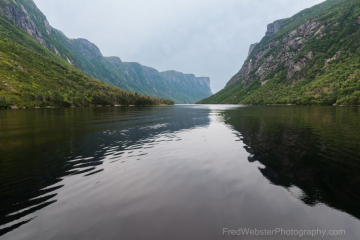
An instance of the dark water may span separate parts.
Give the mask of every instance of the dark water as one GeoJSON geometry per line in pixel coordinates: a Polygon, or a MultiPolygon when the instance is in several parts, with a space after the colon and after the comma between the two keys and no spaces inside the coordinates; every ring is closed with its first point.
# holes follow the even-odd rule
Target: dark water
{"type": "Polygon", "coordinates": [[[263,107],[206,106],[173,106],[175,107],[123,108],[45,109],[0,111],[0,239],[66,239],[185,240],[252,239],[360,239],[360,108],[310,107],[279,106],[263,107]],[[259,229],[296,229],[346,230],[346,236],[305,237],[291,236],[223,236],[223,228],[234,229],[244,228],[259,229]]]}

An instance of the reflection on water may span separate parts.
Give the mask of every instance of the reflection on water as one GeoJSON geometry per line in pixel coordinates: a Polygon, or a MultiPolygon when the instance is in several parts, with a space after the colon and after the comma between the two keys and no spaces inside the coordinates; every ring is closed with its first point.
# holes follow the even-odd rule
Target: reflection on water
{"type": "Polygon", "coordinates": [[[296,187],[302,190],[297,196],[301,201],[310,206],[322,203],[346,212],[360,219],[360,208],[356,207],[360,200],[360,156],[359,152],[360,142],[360,108],[307,107],[255,107],[240,111],[229,111],[225,113],[228,119],[226,123],[234,127],[241,135],[241,140],[247,145],[246,150],[250,153],[249,162],[259,161],[266,167],[260,169],[261,173],[274,184],[283,186],[290,191],[296,187]]]}
{"type": "Polygon", "coordinates": [[[0,112],[0,236],[5,239],[226,239],[222,234],[222,228],[273,228],[280,227],[294,229],[346,229],[347,235],[336,239],[354,239],[360,237],[359,225],[360,211],[357,205],[359,201],[360,139],[360,108],[306,107],[279,107],[194,106],[181,106],[143,108],[129,107],[117,108],[41,109],[0,112]]]}
{"type": "Polygon", "coordinates": [[[129,158],[136,158],[140,160],[142,156],[146,154],[146,148],[151,148],[163,140],[156,140],[161,136],[170,135],[168,141],[173,137],[172,133],[185,129],[190,129],[194,127],[209,124],[209,119],[206,113],[201,115],[201,113],[194,117],[184,109],[179,111],[166,108],[98,108],[86,108],[82,109],[47,109],[23,111],[7,111],[1,112],[1,155],[0,182],[1,186],[0,211],[0,225],[4,226],[0,233],[4,234],[30,221],[35,217],[29,215],[55,202],[57,193],[52,193],[64,186],[61,182],[64,177],[81,173],[85,177],[103,171],[102,165],[104,160],[112,162],[120,161],[125,162],[129,158]],[[132,150],[145,149],[136,155],[132,150]]]}

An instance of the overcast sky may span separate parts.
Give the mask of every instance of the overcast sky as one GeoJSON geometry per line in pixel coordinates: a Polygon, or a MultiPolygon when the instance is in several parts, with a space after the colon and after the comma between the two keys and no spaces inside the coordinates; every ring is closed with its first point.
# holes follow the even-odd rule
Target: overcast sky
{"type": "Polygon", "coordinates": [[[100,0],[34,0],[40,9],[47,17],[52,26],[62,31],[70,38],[85,38],[97,45],[105,56],[117,56],[127,62],[138,62],[147,66],[153,67],[160,71],[175,70],[200,76],[207,76],[211,78],[211,85],[214,93],[222,89],[230,78],[238,72],[247,56],[250,44],[261,40],[266,31],[267,24],[279,19],[290,17],[300,11],[319,3],[324,0],[100,0]]]}

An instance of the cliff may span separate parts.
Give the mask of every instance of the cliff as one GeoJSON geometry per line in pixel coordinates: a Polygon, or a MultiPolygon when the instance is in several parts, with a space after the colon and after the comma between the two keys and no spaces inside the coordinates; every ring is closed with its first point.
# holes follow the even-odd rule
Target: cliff
{"type": "Polygon", "coordinates": [[[1,39],[0,44],[0,108],[9,108],[60,107],[64,107],[110,105],[147,105],[174,104],[169,100],[159,99],[146,96],[125,91],[92,78],[84,74],[72,65],[58,55],[46,49],[43,45],[39,43],[27,32],[21,30],[0,17],[0,35],[1,39]]]}
{"type": "Polygon", "coordinates": [[[328,0],[320,4],[301,12],[290,18],[276,21],[268,26],[265,36],[259,43],[250,47],[249,55],[238,73],[231,79],[223,90],[211,97],[200,102],[205,103],[261,104],[293,104],[360,105],[359,60],[360,60],[358,43],[360,36],[359,12],[356,10],[360,0],[328,0]]]}
{"type": "Polygon", "coordinates": [[[76,67],[84,73],[92,77],[100,80],[106,83],[128,91],[144,94],[155,97],[171,99],[179,103],[193,103],[211,95],[210,84],[205,84],[193,77],[193,83],[185,82],[179,82],[175,85],[170,82],[158,74],[157,84],[153,85],[154,81],[150,80],[147,74],[139,74],[131,73],[133,69],[130,64],[125,64],[117,57],[104,57],[100,50],[96,45],[85,39],[69,39],[65,34],[58,30],[51,27],[45,16],[36,6],[32,0],[0,0],[0,16],[26,32],[43,46],[69,63],[76,67]],[[192,85],[192,90],[186,87],[192,85]]]}
{"type": "Polygon", "coordinates": [[[156,97],[160,97],[172,100],[178,103],[185,103],[189,104],[194,103],[203,98],[212,95],[210,88],[210,78],[196,77],[192,74],[184,74],[180,72],[173,71],[159,72],[155,69],[136,63],[124,63],[126,76],[127,79],[131,79],[141,88],[144,93],[156,97]]]}
{"type": "Polygon", "coordinates": [[[265,34],[266,37],[271,37],[277,33],[281,28],[284,22],[284,20],[278,20],[272,23],[267,26],[267,32],[265,34]]]}

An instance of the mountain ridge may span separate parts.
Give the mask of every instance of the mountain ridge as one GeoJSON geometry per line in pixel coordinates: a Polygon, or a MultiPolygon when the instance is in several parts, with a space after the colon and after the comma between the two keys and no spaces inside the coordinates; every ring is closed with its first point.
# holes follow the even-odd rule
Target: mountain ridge
{"type": "Polygon", "coordinates": [[[124,106],[133,105],[170,105],[175,103],[169,100],[155,98],[125,91],[92,78],[86,75],[65,60],[49,50],[39,43],[26,32],[21,30],[0,16],[0,108],[11,108],[62,107],[77,107],[105,105],[120,105],[124,106]]]}
{"type": "Polygon", "coordinates": [[[250,46],[248,56],[239,72],[232,77],[223,90],[212,96],[199,102],[205,104],[289,104],[312,105],[360,105],[360,67],[359,48],[358,43],[360,39],[360,15],[359,0],[329,0],[302,11],[292,17],[276,21],[269,25],[264,37],[259,43],[250,46]]]}
{"type": "Polygon", "coordinates": [[[177,103],[195,103],[195,102],[212,95],[211,91],[210,84],[197,84],[197,82],[190,84],[187,82],[183,83],[180,81],[175,85],[161,76],[156,79],[157,85],[153,85],[149,84],[152,77],[144,73],[129,73],[135,70],[141,70],[141,68],[134,68],[132,64],[126,64],[119,58],[115,60],[110,57],[103,56],[100,49],[94,44],[88,40],[83,38],[75,39],[70,39],[61,31],[51,27],[45,15],[40,11],[32,0],[0,0],[0,15],[32,36],[37,42],[82,71],[84,73],[92,77],[100,80],[106,83],[128,91],[135,92],[159,98],[166,98],[174,101],[177,103]],[[137,76],[136,80],[130,76],[137,76]],[[188,89],[189,85],[193,89],[188,89]]]}

